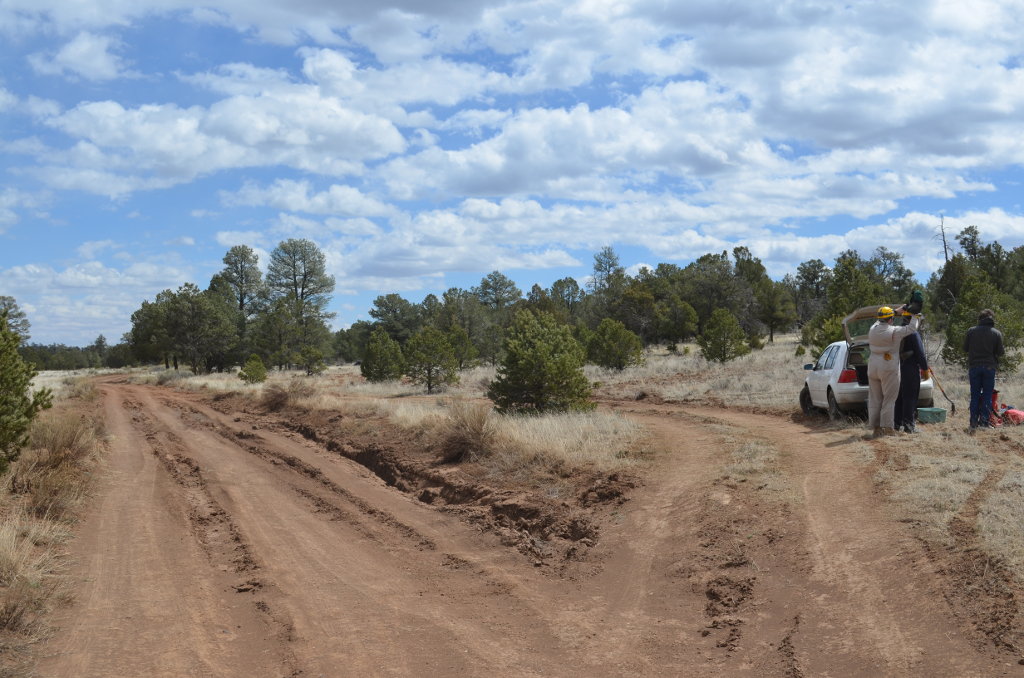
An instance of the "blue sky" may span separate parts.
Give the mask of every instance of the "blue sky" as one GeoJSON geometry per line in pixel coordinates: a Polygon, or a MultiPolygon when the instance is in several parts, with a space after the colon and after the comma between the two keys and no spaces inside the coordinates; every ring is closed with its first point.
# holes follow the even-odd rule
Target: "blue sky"
{"type": "Polygon", "coordinates": [[[868,255],[881,244],[900,253],[922,281],[941,264],[940,216],[952,235],[970,224],[1010,249],[1023,244],[1024,1],[877,0],[845,4],[831,1],[664,0],[384,0],[374,3],[339,0],[214,0],[201,6],[172,0],[3,0],[0,11],[0,295],[14,296],[32,322],[32,342],[85,345],[101,334],[117,342],[143,300],[188,281],[205,287],[229,247],[247,243],[265,259],[277,243],[292,236],[312,239],[325,253],[338,285],[333,300],[337,328],[365,318],[375,296],[396,291],[414,302],[452,286],[469,287],[499,269],[523,287],[590,274],[594,253],[610,244],[629,268],[666,262],[684,265],[702,254],[747,246],[777,279],[812,257],[831,263],[846,248],[868,255]]]}

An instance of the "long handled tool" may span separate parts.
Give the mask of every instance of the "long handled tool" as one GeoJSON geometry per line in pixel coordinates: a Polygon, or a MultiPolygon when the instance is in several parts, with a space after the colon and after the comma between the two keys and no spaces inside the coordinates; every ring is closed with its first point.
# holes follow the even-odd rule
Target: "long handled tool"
{"type": "Polygon", "coordinates": [[[956,405],[947,395],[938,379],[938,378],[933,369],[929,368],[929,372],[936,384],[939,388],[943,395],[950,404],[950,412],[951,416],[956,414],[956,405]]]}

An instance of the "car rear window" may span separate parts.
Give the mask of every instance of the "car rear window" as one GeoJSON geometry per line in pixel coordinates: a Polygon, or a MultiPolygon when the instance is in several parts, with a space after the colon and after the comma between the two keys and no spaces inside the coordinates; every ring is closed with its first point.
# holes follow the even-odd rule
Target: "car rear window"
{"type": "Polygon", "coordinates": [[[861,318],[852,320],[847,323],[848,333],[851,338],[860,337],[865,337],[876,319],[874,318],[861,318]]]}

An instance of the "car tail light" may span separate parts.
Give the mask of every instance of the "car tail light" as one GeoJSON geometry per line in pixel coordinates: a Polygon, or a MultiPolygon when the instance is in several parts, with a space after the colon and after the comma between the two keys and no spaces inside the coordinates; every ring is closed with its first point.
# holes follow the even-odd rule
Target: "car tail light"
{"type": "Polygon", "coordinates": [[[843,370],[840,374],[838,379],[838,383],[854,383],[858,381],[856,370],[851,368],[848,368],[843,370]]]}

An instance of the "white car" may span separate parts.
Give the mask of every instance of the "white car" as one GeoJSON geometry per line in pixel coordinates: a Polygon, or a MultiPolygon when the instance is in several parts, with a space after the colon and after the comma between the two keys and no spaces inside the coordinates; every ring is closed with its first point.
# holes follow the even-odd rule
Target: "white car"
{"type": "MultiPolygon", "coordinates": [[[[868,330],[875,321],[879,305],[859,308],[842,320],[846,339],[835,342],[826,347],[816,362],[804,365],[804,369],[809,371],[799,397],[801,409],[807,414],[819,408],[827,411],[831,419],[838,419],[855,410],[866,410],[868,394],[867,362],[870,351],[867,338],[868,330]]],[[[933,403],[933,382],[929,373],[922,371],[919,401],[919,407],[931,407],[933,403]]],[[[900,323],[903,319],[900,315],[894,322],[900,323]]],[[[896,308],[899,304],[890,306],[896,308]]]]}

